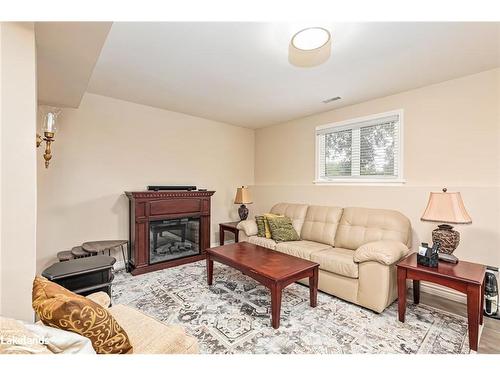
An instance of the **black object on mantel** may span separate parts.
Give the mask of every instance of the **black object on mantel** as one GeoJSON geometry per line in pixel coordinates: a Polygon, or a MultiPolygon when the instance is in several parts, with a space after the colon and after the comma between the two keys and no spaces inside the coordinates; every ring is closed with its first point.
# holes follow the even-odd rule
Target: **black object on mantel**
{"type": "Polygon", "coordinates": [[[95,292],[102,291],[106,292],[111,297],[111,287],[114,276],[112,270],[116,259],[113,257],[101,255],[70,260],[53,264],[42,272],[42,276],[54,282],[75,293],[85,296],[95,292]]]}
{"type": "Polygon", "coordinates": [[[198,188],[195,186],[164,186],[158,185],[160,186],[153,185],[152,186],[148,186],[147,189],[149,191],[155,191],[168,190],[191,191],[195,190],[198,188]]]}

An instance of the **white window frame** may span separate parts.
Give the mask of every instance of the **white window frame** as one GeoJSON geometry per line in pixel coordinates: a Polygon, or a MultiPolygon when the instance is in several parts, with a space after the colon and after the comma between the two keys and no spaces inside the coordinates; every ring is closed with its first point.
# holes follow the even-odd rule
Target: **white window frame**
{"type": "Polygon", "coordinates": [[[344,121],[321,125],[316,127],[314,132],[315,142],[315,179],[312,183],[319,184],[323,184],[358,185],[362,184],[379,185],[400,185],[405,183],[404,174],[404,109],[400,109],[352,119],[344,121]],[[343,128],[349,129],[353,125],[357,124],[361,122],[375,120],[384,117],[393,116],[397,115],[399,119],[399,135],[398,172],[398,176],[393,178],[367,177],[352,178],[348,177],[321,178],[319,154],[320,150],[319,144],[320,138],[317,134],[318,131],[326,129],[343,128]]]}

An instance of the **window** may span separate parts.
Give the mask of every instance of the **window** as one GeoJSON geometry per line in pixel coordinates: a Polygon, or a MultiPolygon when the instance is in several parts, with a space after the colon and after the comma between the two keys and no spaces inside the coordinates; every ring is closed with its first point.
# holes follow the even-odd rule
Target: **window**
{"type": "Polygon", "coordinates": [[[402,122],[403,110],[390,112],[317,127],[316,132],[316,182],[403,182],[402,175],[402,122]]]}

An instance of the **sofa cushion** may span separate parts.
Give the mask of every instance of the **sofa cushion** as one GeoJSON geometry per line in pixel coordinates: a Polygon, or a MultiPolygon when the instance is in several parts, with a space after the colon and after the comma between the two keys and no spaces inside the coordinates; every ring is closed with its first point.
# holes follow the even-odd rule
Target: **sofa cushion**
{"type": "Polygon", "coordinates": [[[131,352],[132,348],[126,332],[106,309],[100,305],[82,296],[76,294],[40,276],[36,276],[33,285],[32,305],[35,311],[45,325],[73,332],[81,335],[90,339],[93,347],[98,354],[121,354],[131,352]]]}
{"type": "Polygon", "coordinates": [[[335,245],[335,236],[342,213],[342,208],[337,207],[319,206],[309,206],[306,215],[302,228],[301,234],[301,239],[319,242],[333,246],[335,245]]]}
{"type": "Polygon", "coordinates": [[[257,215],[259,216],[255,216],[255,220],[257,227],[257,236],[260,237],[266,237],[266,231],[265,220],[263,215],[257,215]]]}
{"type": "Polygon", "coordinates": [[[303,225],[307,210],[308,206],[309,205],[303,204],[279,203],[272,207],[271,213],[276,214],[283,215],[287,217],[291,218],[293,226],[298,234],[300,234],[303,225]]]}
{"type": "Polygon", "coordinates": [[[354,261],[357,263],[361,263],[369,261],[375,261],[386,265],[390,265],[396,263],[408,254],[409,250],[407,246],[399,241],[384,240],[382,241],[377,241],[368,243],[363,245],[354,251],[354,261]]]}
{"type": "Polygon", "coordinates": [[[263,237],[253,236],[251,236],[246,239],[247,242],[274,250],[276,247],[276,243],[274,240],[263,237]]]}
{"type": "Polygon", "coordinates": [[[362,208],[348,207],[350,208],[344,208],[335,239],[335,246],[337,247],[355,250],[365,243],[382,240],[395,240],[407,245],[409,248],[411,245],[411,225],[409,219],[399,212],[393,210],[362,208]]]}
{"type": "Polygon", "coordinates": [[[258,233],[258,229],[257,224],[254,220],[248,219],[249,220],[244,220],[239,222],[237,225],[237,229],[243,231],[247,236],[251,236],[259,234],[258,233]]]}
{"type": "Polygon", "coordinates": [[[123,305],[115,305],[108,310],[118,322],[127,332],[134,349],[134,354],[193,354],[198,353],[198,343],[196,339],[186,334],[183,328],[179,326],[173,326],[167,325],[130,307],[123,305]]]}
{"type": "Polygon", "coordinates": [[[267,239],[272,238],[272,234],[270,226],[269,220],[276,218],[284,218],[285,216],[280,214],[266,213],[263,216],[264,220],[265,236],[267,239]]]}
{"type": "Polygon", "coordinates": [[[294,228],[291,219],[288,217],[267,217],[267,221],[268,221],[271,232],[271,238],[277,242],[296,241],[300,239],[299,235],[294,228]]]}
{"type": "Polygon", "coordinates": [[[290,255],[302,258],[307,260],[311,260],[311,255],[316,252],[327,249],[331,249],[331,246],[316,242],[301,240],[302,241],[283,242],[276,244],[276,250],[290,255]]]}
{"type": "Polygon", "coordinates": [[[320,264],[319,269],[327,271],[347,277],[356,279],[359,277],[358,266],[353,260],[354,254],[353,250],[341,248],[330,248],[322,251],[314,252],[311,256],[311,261],[315,262],[320,264]]]}

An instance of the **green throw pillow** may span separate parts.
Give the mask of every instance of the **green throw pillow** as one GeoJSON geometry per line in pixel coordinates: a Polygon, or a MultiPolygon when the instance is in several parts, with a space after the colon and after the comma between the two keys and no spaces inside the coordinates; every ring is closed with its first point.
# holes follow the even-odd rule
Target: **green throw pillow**
{"type": "Polygon", "coordinates": [[[271,218],[267,218],[271,232],[271,238],[277,242],[294,241],[300,240],[300,238],[293,226],[290,217],[279,217],[271,218]]]}
{"type": "Polygon", "coordinates": [[[265,228],[265,220],[264,216],[255,216],[255,220],[257,225],[258,230],[257,235],[259,237],[266,237],[265,228]]]}

